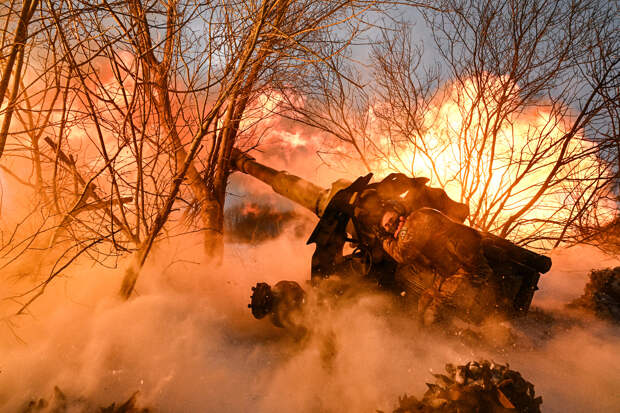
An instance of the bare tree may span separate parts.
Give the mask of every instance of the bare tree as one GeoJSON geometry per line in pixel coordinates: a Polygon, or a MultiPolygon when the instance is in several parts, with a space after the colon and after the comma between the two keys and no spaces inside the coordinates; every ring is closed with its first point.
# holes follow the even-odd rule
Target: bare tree
{"type": "Polygon", "coordinates": [[[1,4],[0,11],[4,18],[0,47],[2,52],[3,60],[2,74],[0,80],[0,104],[3,104],[8,90],[9,94],[6,109],[2,111],[3,118],[0,130],[0,159],[3,154],[11,121],[17,102],[24,66],[24,57],[27,52],[26,44],[29,40],[28,29],[32,18],[39,5],[39,0],[24,0],[21,5],[21,9],[18,13],[14,8],[15,4],[12,0],[9,4],[1,4]],[[12,79],[12,84],[9,92],[9,85],[12,79]]]}
{"type": "Polygon", "coordinates": [[[491,231],[525,245],[547,247],[582,241],[592,237],[592,231],[611,221],[617,212],[618,158],[618,112],[620,72],[620,46],[615,5],[600,1],[511,1],[505,2],[450,0],[437,3],[437,9],[422,9],[425,20],[434,35],[435,45],[422,45],[412,40],[410,27],[403,23],[383,32],[372,52],[374,79],[362,92],[349,93],[337,84],[311,104],[312,111],[328,115],[317,117],[304,108],[297,109],[300,117],[312,117],[324,131],[333,130],[336,138],[353,146],[354,151],[363,146],[365,159],[376,172],[396,171],[428,176],[432,184],[444,187],[454,197],[471,205],[469,224],[486,231],[491,231]],[[359,107],[357,116],[369,116],[371,121],[343,137],[330,115],[335,107],[342,111],[359,107]],[[430,67],[421,62],[432,56],[436,64],[430,67]],[[364,106],[355,102],[366,95],[364,106]],[[435,54],[425,54],[433,46],[435,54]]]}
{"type": "Polygon", "coordinates": [[[103,265],[116,265],[116,257],[133,254],[132,264],[128,267],[120,294],[129,298],[141,269],[155,242],[166,235],[200,231],[204,234],[205,253],[215,265],[222,257],[223,212],[232,147],[240,137],[254,146],[260,117],[254,118],[261,97],[272,92],[272,84],[294,78],[309,63],[319,68],[326,59],[325,50],[342,50],[358,32],[364,13],[376,3],[350,0],[317,3],[309,0],[273,0],[213,3],[141,1],[118,2],[78,0],[48,1],[41,3],[35,34],[46,46],[32,46],[28,71],[33,74],[22,87],[22,102],[16,108],[22,130],[15,130],[9,142],[14,154],[33,164],[35,190],[41,196],[48,225],[33,236],[53,248],[56,264],[45,279],[22,297],[23,311],[57,275],[83,255],[103,265]],[[184,215],[197,218],[189,224],[184,215]]]}

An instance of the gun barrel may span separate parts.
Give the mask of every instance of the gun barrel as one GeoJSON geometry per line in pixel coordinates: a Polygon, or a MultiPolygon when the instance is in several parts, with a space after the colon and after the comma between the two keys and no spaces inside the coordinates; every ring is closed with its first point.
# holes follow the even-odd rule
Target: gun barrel
{"type": "Polygon", "coordinates": [[[326,204],[330,191],[285,171],[279,171],[262,164],[258,162],[253,158],[235,149],[233,152],[232,163],[235,169],[241,172],[252,176],[272,187],[275,192],[304,207],[320,217],[326,204]]]}

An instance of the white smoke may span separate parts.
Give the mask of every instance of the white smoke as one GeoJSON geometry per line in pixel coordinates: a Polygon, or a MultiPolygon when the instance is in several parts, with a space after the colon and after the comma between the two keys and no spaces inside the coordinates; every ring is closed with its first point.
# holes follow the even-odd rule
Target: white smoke
{"type": "MultiPolygon", "coordinates": [[[[266,320],[255,321],[247,308],[251,286],[258,281],[294,280],[302,283],[309,277],[309,263],[313,248],[286,236],[257,246],[228,245],[226,265],[219,269],[199,265],[200,239],[193,245],[171,243],[160,247],[139,280],[137,295],[126,303],[114,299],[123,271],[100,271],[87,267],[75,268],[68,278],[54,284],[31,310],[32,315],[16,319],[16,332],[26,344],[18,342],[4,326],[0,364],[0,411],[14,412],[30,400],[49,397],[56,385],[70,397],[81,397],[98,406],[126,400],[137,390],[139,403],[162,412],[245,411],[269,412],[274,411],[327,412],[393,410],[399,395],[406,393],[421,396],[432,377],[429,370],[440,373],[445,363],[461,363],[486,357],[509,365],[535,384],[536,392],[543,397],[544,412],[616,411],[620,406],[620,370],[614,367],[620,364],[620,329],[596,320],[570,327],[526,348],[473,349],[443,335],[420,330],[412,320],[395,310],[381,295],[369,295],[317,314],[313,337],[298,344],[266,320]]],[[[535,305],[553,309],[581,294],[588,270],[601,262],[588,251],[592,261],[582,259],[571,262],[571,273],[560,270],[572,254],[563,252],[555,256],[554,270],[543,277],[535,305]]]]}

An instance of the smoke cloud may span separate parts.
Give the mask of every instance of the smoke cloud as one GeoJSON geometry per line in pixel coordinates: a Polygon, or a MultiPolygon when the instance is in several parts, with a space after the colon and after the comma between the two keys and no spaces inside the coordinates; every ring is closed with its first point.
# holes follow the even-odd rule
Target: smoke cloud
{"type": "Polygon", "coordinates": [[[559,320],[549,328],[533,325],[520,328],[531,333],[527,346],[500,346],[506,324],[489,325],[487,333],[496,346],[472,347],[444,334],[420,329],[409,317],[395,310],[388,299],[378,294],[364,295],[314,313],[313,335],[298,343],[265,320],[255,321],[247,308],[251,286],[260,280],[272,283],[285,279],[306,282],[313,247],[303,244],[290,226],[280,238],[256,245],[229,244],[225,266],[219,269],[199,265],[200,238],[193,245],[172,240],[158,249],[139,280],[136,296],[126,303],[115,299],[122,271],[75,267],[67,277],[54,284],[32,308],[29,316],[13,319],[15,336],[3,324],[0,358],[0,411],[15,412],[30,400],[52,396],[55,385],[68,395],[101,406],[123,401],[139,390],[138,403],[162,412],[224,411],[235,412],[297,411],[302,412],[391,411],[402,393],[422,395],[433,372],[442,372],[445,362],[460,363],[483,358],[509,364],[535,385],[546,412],[615,411],[620,407],[620,371],[613,366],[620,364],[620,328],[581,315],[578,322],[561,322],[566,317],[575,317],[562,310],[562,305],[581,294],[588,270],[604,262],[590,250],[556,252],[554,271],[544,276],[534,305],[552,313],[559,320]]]}
{"type": "MultiPolygon", "coordinates": [[[[616,411],[619,405],[620,372],[613,367],[619,365],[620,328],[581,315],[569,314],[562,307],[582,293],[589,269],[615,265],[613,261],[590,249],[576,248],[554,253],[554,268],[542,278],[534,304],[561,319],[550,327],[534,325],[524,327],[531,340],[523,347],[501,346],[506,334],[505,324],[489,325],[486,331],[495,348],[465,346],[458,339],[420,329],[410,318],[394,309],[389,300],[378,294],[361,296],[314,314],[314,335],[299,344],[265,320],[255,321],[247,308],[251,286],[261,280],[272,284],[283,279],[301,282],[309,278],[309,264],[313,249],[300,239],[294,220],[283,224],[281,237],[258,244],[228,244],[226,264],[219,269],[202,266],[201,239],[174,238],[159,246],[139,280],[136,296],[126,303],[115,299],[123,271],[98,269],[85,265],[73,268],[53,284],[26,315],[0,321],[0,412],[15,412],[31,400],[51,397],[55,385],[74,400],[83,398],[96,407],[126,400],[137,390],[139,404],[164,412],[222,411],[297,411],[301,412],[390,411],[404,392],[421,396],[432,377],[430,371],[441,372],[446,362],[461,363],[486,357],[510,365],[535,384],[537,393],[543,396],[544,412],[616,411]],[[561,321],[567,316],[577,316],[580,323],[561,321]]],[[[3,273],[0,281],[1,298],[26,290],[37,277],[46,258],[39,253],[31,253],[19,261],[13,273],[3,273]]],[[[252,201],[267,203],[280,212],[304,213],[287,201],[273,195],[266,185],[241,180],[232,189],[242,195],[229,205],[245,205],[248,199],[242,193],[252,193],[252,201]]],[[[4,220],[11,221],[19,203],[12,190],[4,198],[4,220]]],[[[315,165],[302,175],[325,186],[333,177],[323,177],[315,165]]],[[[4,317],[16,308],[11,300],[0,301],[0,314],[4,317]]],[[[292,157],[308,155],[290,151],[292,157]]]]}

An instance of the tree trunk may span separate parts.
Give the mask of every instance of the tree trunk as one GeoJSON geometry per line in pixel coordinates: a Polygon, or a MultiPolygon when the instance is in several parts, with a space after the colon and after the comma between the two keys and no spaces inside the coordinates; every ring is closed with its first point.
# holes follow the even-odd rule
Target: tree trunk
{"type": "Polygon", "coordinates": [[[200,215],[205,233],[205,252],[216,263],[221,263],[223,254],[223,212],[226,182],[228,175],[228,164],[234,141],[234,135],[220,135],[224,142],[210,166],[218,178],[209,184],[201,177],[193,163],[203,139],[209,132],[222,106],[226,101],[231,102],[239,95],[239,86],[250,64],[263,28],[267,11],[267,2],[263,3],[260,17],[255,23],[248,41],[245,46],[234,75],[221,91],[219,96],[195,135],[188,152],[183,146],[176,129],[169,96],[168,80],[173,41],[174,24],[173,23],[175,2],[169,3],[168,24],[169,36],[166,41],[164,57],[161,63],[155,57],[144,12],[139,1],[134,1],[129,4],[135,23],[140,29],[138,52],[144,69],[143,73],[145,84],[152,78],[156,93],[150,92],[150,96],[156,104],[158,112],[162,119],[160,123],[174,146],[174,155],[177,161],[177,170],[165,206],[159,211],[147,238],[140,245],[126,271],[119,294],[125,299],[129,298],[135,286],[137,279],[156,238],[168,219],[182,183],[186,178],[200,209],[200,215]]]}
{"type": "Polygon", "coordinates": [[[220,200],[213,198],[202,202],[201,208],[201,217],[204,229],[204,250],[207,258],[211,264],[219,265],[223,262],[224,245],[223,236],[224,216],[223,212],[224,208],[224,199],[220,200]]]}
{"type": "MultiPolygon", "coordinates": [[[[230,171],[230,161],[232,152],[239,130],[239,126],[253,90],[256,86],[261,71],[267,58],[273,53],[273,46],[278,36],[266,35],[267,40],[258,51],[255,60],[248,68],[247,74],[240,87],[235,89],[229,98],[229,102],[218,139],[217,151],[211,160],[212,166],[210,170],[211,174],[207,175],[207,186],[209,190],[208,198],[201,205],[201,216],[204,228],[204,244],[206,256],[214,264],[222,264],[224,248],[223,240],[225,192],[230,171]]],[[[280,27],[289,5],[289,0],[276,0],[273,5],[274,11],[272,24],[274,28],[280,27]]]]}
{"type": "Polygon", "coordinates": [[[25,48],[25,44],[28,37],[28,26],[32,17],[39,3],[39,0],[27,0],[23,2],[22,9],[16,29],[11,50],[0,79],[0,103],[1,105],[4,101],[10,79],[13,72],[13,87],[9,99],[8,105],[5,113],[0,132],[0,157],[2,157],[7,138],[12,116],[15,109],[23,67],[25,48]],[[14,67],[17,60],[17,68],[14,67]]]}

